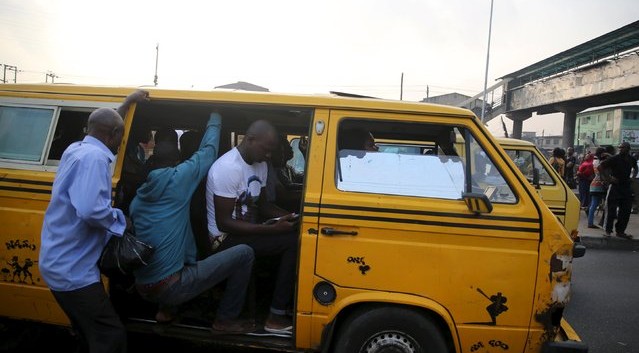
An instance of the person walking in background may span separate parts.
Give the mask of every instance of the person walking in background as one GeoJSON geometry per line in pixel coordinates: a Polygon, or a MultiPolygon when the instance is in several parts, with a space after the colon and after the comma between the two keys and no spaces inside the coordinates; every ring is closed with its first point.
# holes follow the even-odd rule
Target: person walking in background
{"type": "Polygon", "coordinates": [[[566,152],[564,156],[565,164],[565,179],[568,185],[571,189],[575,189],[577,186],[575,182],[575,171],[578,165],[577,161],[577,157],[574,151],[574,147],[568,147],[566,152]]]}
{"type": "Polygon", "coordinates": [[[630,155],[630,144],[627,142],[622,142],[619,146],[619,153],[602,161],[600,165],[600,171],[610,182],[606,199],[605,236],[610,238],[613,228],[613,222],[617,237],[632,239],[632,235],[625,233],[628,223],[632,205],[632,191],[630,183],[631,173],[633,179],[637,174],[637,162],[630,155]]]}
{"type": "Polygon", "coordinates": [[[565,155],[565,151],[561,148],[557,147],[552,150],[552,155],[549,159],[549,163],[553,168],[561,177],[565,179],[565,164],[566,164],[564,159],[565,155]]]}
{"type": "Polygon", "coordinates": [[[588,213],[588,207],[591,201],[590,196],[590,184],[594,177],[594,168],[593,164],[594,158],[591,153],[587,153],[584,157],[583,162],[579,166],[577,171],[578,189],[581,208],[582,210],[586,210],[586,213],[588,213]]]}
{"type": "Polygon", "coordinates": [[[110,165],[114,160],[123,139],[124,127],[123,118],[130,105],[147,99],[148,92],[139,90],[127,96],[118,111],[107,108],[100,108],[91,113],[88,119],[88,135],[81,141],[73,143],[64,151],[53,185],[50,203],[45,213],[42,229],[39,268],[42,276],[56,300],[69,319],[79,338],[82,351],[97,352],[127,352],[126,331],[107,294],[102,283],[97,263],[103,248],[111,236],[122,236],[127,225],[124,213],[119,209],[111,207],[112,182],[110,165]]]}
{"type": "MultiPolygon", "coordinates": [[[[633,206],[632,213],[635,214],[639,213],[639,175],[635,175],[632,179],[631,181],[631,185],[633,193],[633,206]]],[[[635,152],[631,154],[632,157],[635,161],[637,164],[639,161],[639,152],[635,152]]]]}
{"type": "Polygon", "coordinates": [[[589,190],[590,202],[588,212],[588,228],[598,228],[594,223],[594,216],[606,192],[606,188],[599,172],[599,166],[602,160],[608,156],[603,147],[598,147],[595,152],[592,163],[594,176],[589,186],[589,190]]]}

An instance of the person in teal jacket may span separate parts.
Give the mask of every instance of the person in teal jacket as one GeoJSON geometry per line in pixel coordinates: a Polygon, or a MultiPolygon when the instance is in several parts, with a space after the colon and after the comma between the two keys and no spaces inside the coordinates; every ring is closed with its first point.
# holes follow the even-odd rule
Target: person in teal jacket
{"type": "Polygon", "coordinates": [[[190,200],[197,187],[217,157],[221,123],[220,114],[213,112],[210,116],[199,150],[180,164],[180,154],[175,144],[159,143],[155,146],[153,164],[144,184],[140,187],[130,206],[130,214],[137,238],[153,246],[156,250],[148,264],[134,272],[137,290],[143,299],[160,304],[156,318],[157,322],[169,322],[174,319],[179,305],[197,296],[222,281],[227,280],[225,292],[220,302],[212,328],[213,333],[246,333],[254,330],[254,321],[238,319],[243,307],[254,260],[253,250],[248,245],[239,245],[197,261],[197,250],[189,216],[190,200]]]}

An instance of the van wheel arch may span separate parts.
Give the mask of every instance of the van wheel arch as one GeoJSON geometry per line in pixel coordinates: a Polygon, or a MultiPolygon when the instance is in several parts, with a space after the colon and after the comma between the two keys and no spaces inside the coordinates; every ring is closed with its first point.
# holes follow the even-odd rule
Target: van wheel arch
{"type": "Polygon", "coordinates": [[[425,309],[408,306],[377,303],[363,303],[345,309],[338,316],[331,326],[329,335],[330,347],[329,351],[337,353],[370,352],[385,352],[392,347],[394,352],[408,352],[423,353],[427,352],[440,353],[447,353],[456,351],[447,325],[442,318],[432,312],[425,309]],[[362,350],[368,345],[368,350],[362,350]]]}

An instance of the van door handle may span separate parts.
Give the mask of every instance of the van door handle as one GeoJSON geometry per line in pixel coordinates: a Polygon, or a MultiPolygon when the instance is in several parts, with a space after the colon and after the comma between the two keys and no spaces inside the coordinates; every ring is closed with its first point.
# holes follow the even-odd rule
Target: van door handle
{"type": "Polygon", "coordinates": [[[337,235],[349,235],[354,236],[358,234],[357,231],[345,231],[337,230],[333,228],[329,227],[325,227],[321,229],[321,233],[324,235],[330,235],[328,236],[337,235]]]}

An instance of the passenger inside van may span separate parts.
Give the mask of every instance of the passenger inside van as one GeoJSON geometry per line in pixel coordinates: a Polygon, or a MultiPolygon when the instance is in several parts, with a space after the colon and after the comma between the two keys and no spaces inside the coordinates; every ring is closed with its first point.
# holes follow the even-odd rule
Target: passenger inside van
{"type": "Polygon", "coordinates": [[[238,244],[247,244],[253,249],[257,258],[276,256],[280,259],[268,317],[264,325],[264,330],[272,333],[288,335],[292,333],[292,319],[286,313],[292,308],[295,283],[298,243],[296,225],[293,214],[267,201],[265,188],[268,175],[268,167],[266,162],[278,145],[278,134],[272,124],[264,120],[257,120],[249,126],[240,144],[217,159],[208,173],[206,194],[209,232],[213,243],[219,244],[217,250],[222,251],[238,244]],[[273,223],[261,223],[269,218],[276,218],[273,223]]]}
{"type": "Polygon", "coordinates": [[[339,138],[339,148],[340,150],[344,149],[355,150],[374,151],[375,153],[378,149],[373,136],[371,132],[362,128],[353,128],[340,131],[339,138]]]}
{"type": "Polygon", "coordinates": [[[266,191],[267,200],[285,209],[298,213],[300,208],[302,184],[295,181],[297,175],[287,163],[294,156],[293,149],[285,135],[281,134],[279,137],[279,142],[277,147],[271,155],[271,159],[268,163],[268,173],[266,191]]]}
{"type": "MultiPolygon", "coordinates": [[[[204,259],[212,253],[209,241],[206,216],[206,202],[205,198],[206,182],[204,178],[199,184],[191,199],[190,206],[190,219],[191,225],[195,239],[198,252],[197,259],[204,259]]],[[[202,138],[202,133],[197,130],[187,130],[179,137],[181,160],[184,161],[191,157],[197,150],[202,138]]]]}

